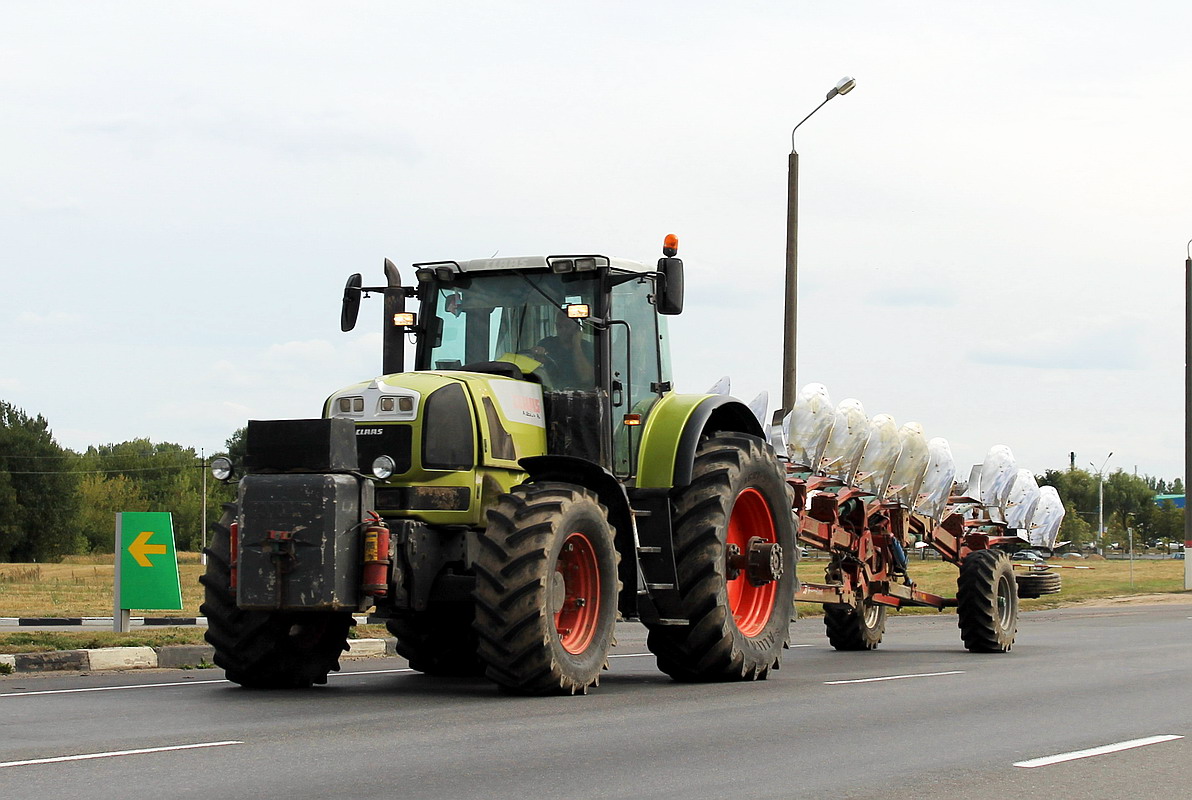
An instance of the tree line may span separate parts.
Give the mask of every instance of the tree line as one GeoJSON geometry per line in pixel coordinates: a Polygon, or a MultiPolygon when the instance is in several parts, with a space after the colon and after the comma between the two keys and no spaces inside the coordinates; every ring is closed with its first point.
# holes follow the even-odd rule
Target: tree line
{"type": "MultiPolygon", "coordinates": [[[[172,443],[154,443],[146,438],[114,444],[94,445],[79,453],[60,446],[54,439],[48,421],[0,400],[0,562],[41,562],[61,560],[65,555],[114,551],[115,513],[122,511],[172,511],[178,549],[196,551],[201,548],[204,468],[203,460],[194,448],[172,443]]],[[[1153,502],[1157,494],[1183,494],[1182,480],[1168,481],[1117,471],[1104,477],[1100,499],[1098,474],[1074,468],[1048,471],[1038,478],[1040,485],[1056,486],[1067,512],[1058,538],[1079,545],[1095,543],[1099,507],[1106,527],[1105,545],[1125,545],[1132,528],[1135,544],[1159,545],[1183,540],[1183,511],[1167,501],[1162,507],[1153,502]]],[[[219,519],[222,503],[235,500],[235,488],[206,476],[206,501],[208,526],[219,519]]],[[[231,434],[222,453],[205,454],[207,461],[218,455],[228,455],[237,463],[243,462],[244,428],[231,434]]]]}
{"type": "Polygon", "coordinates": [[[1158,494],[1184,494],[1183,481],[1177,478],[1170,482],[1148,476],[1138,476],[1121,470],[1102,476],[1077,467],[1063,470],[1048,470],[1038,478],[1040,485],[1050,485],[1056,488],[1067,511],[1059,532],[1059,541],[1070,541],[1077,545],[1096,544],[1099,519],[1105,526],[1104,547],[1127,547],[1132,530],[1134,546],[1160,546],[1184,540],[1184,511],[1169,500],[1159,505],[1154,501],[1158,494]]]}
{"type": "MultiPolygon", "coordinates": [[[[32,416],[12,404],[0,400],[0,562],[53,562],[71,554],[114,552],[115,513],[125,511],[171,511],[177,548],[196,552],[202,546],[203,489],[205,468],[201,456],[194,448],[171,443],[154,443],[146,438],[114,444],[93,445],[80,453],[58,445],[44,416],[32,416]]],[[[219,519],[222,503],[234,500],[235,487],[223,484],[206,475],[206,501],[208,525],[219,519]]],[[[217,455],[242,456],[244,429],[239,429],[226,441],[224,453],[205,454],[208,462],[217,455]]]]}

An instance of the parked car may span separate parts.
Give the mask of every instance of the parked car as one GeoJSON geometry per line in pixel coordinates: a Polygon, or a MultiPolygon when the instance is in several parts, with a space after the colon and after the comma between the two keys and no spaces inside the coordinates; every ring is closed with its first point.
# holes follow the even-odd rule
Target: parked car
{"type": "Polygon", "coordinates": [[[1061,558],[1072,559],[1083,559],[1086,557],[1084,555],[1079,553],[1073,552],[1070,552],[1062,554],[1061,558]]]}
{"type": "Polygon", "coordinates": [[[1040,554],[1032,550],[1023,550],[1014,553],[1011,557],[1011,561],[1019,561],[1035,563],[1042,563],[1046,561],[1040,554]]]}

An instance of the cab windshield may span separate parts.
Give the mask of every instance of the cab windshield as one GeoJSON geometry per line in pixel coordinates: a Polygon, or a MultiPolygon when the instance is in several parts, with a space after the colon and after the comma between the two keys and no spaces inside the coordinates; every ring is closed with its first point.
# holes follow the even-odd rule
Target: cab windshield
{"type": "Polygon", "coordinates": [[[507,361],[538,377],[549,390],[592,390],[596,385],[594,328],[585,320],[568,318],[566,306],[585,303],[594,314],[599,279],[592,273],[558,274],[546,271],[526,273],[475,273],[457,278],[453,283],[433,284],[435,297],[427,368],[454,371],[493,361],[507,361]]]}

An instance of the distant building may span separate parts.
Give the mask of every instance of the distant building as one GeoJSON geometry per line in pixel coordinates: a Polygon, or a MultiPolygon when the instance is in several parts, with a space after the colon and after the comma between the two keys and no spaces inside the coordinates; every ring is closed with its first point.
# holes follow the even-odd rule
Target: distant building
{"type": "Polygon", "coordinates": [[[1165,501],[1169,501],[1173,503],[1174,507],[1181,509],[1185,508],[1185,494],[1161,494],[1154,497],[1154,501],[1156,505],[1161,507],[1165,501]]]}

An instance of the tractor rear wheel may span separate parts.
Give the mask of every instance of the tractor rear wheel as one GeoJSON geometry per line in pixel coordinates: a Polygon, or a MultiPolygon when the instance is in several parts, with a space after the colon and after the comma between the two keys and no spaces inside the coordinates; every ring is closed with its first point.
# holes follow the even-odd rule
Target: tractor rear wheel
{"type": "Polygon", "coordinates": [[[778,667],[781,652],[788,644],[795,589],[795,532],[791,496],[782,468],[769,446],[757,437],[736,433],[722,433],[704,441],[697,450],[691,484],[676,494],[674,537],[681,615],[687,626],[650,626],[647,644],[662,671],[680,681],[728,681],[765,679],[771,669],[778,667]]]}
{"type": "Polygon", "coordinates": [[[472,626],[474,616],[472,604],[453,603],[432,606],[425,611],[391,619],[386,622],[387,629],[396,639],[396,652],[408,660],[411,668],[429,675],[449,677],[472,677],[485,675],[485,667],[477,654],[477,638],[472,626]]]}
{"type": "Polygon", "coordinates": [[[230,538],[237,511],[235,504],[227,504],[206,552],[207,568],[200,581],[205,588],[205,599],[200,608],[208,623],[205,639],[215,648],[214,663],[224,669],[226,679],[247,688],[263,689],[306,688],[314,684],[326,684],[328,672],[339,670],[339,655],[348,649],[347,637],[355,622],[350,612],[302,611],[245,611],[236,606],[235,591],[231,586],[230,538]]]}
{"type": "Polygon", "coordinates": [[[997,550],[986,549],[972,552],[966,556],[961,565],[958,580],[957,602],[958,622],[965,647],[972,652],[1008,652],[1012,647],[1017,629],[1018,599],[1016,581],[1011,561],[1005,553],[997,550]]]}
{"type": "Polygon", "coordinates": [[[600,672],[608,667],[608,653],[613,641],[620,584],[617,573],[619,559],[606,509],[592,492],[575,485],[555,481],[521,485],[502,495],[487,513],[488,522],[473,565],[476,575],[474,628],[479,638],[478,654],[487,667],[486,675],[510,692],[531,695],[587,693],[589,686],[598,685],[600,672]]]}
{"type": "Polygon", "coordinates": [[[824,605],[824,621],[829,642],[836,650],[845,651],[875,650],[882,640],[887,619],[887,607],[862,600],[860,609],[847,605],[824,605]]]}

